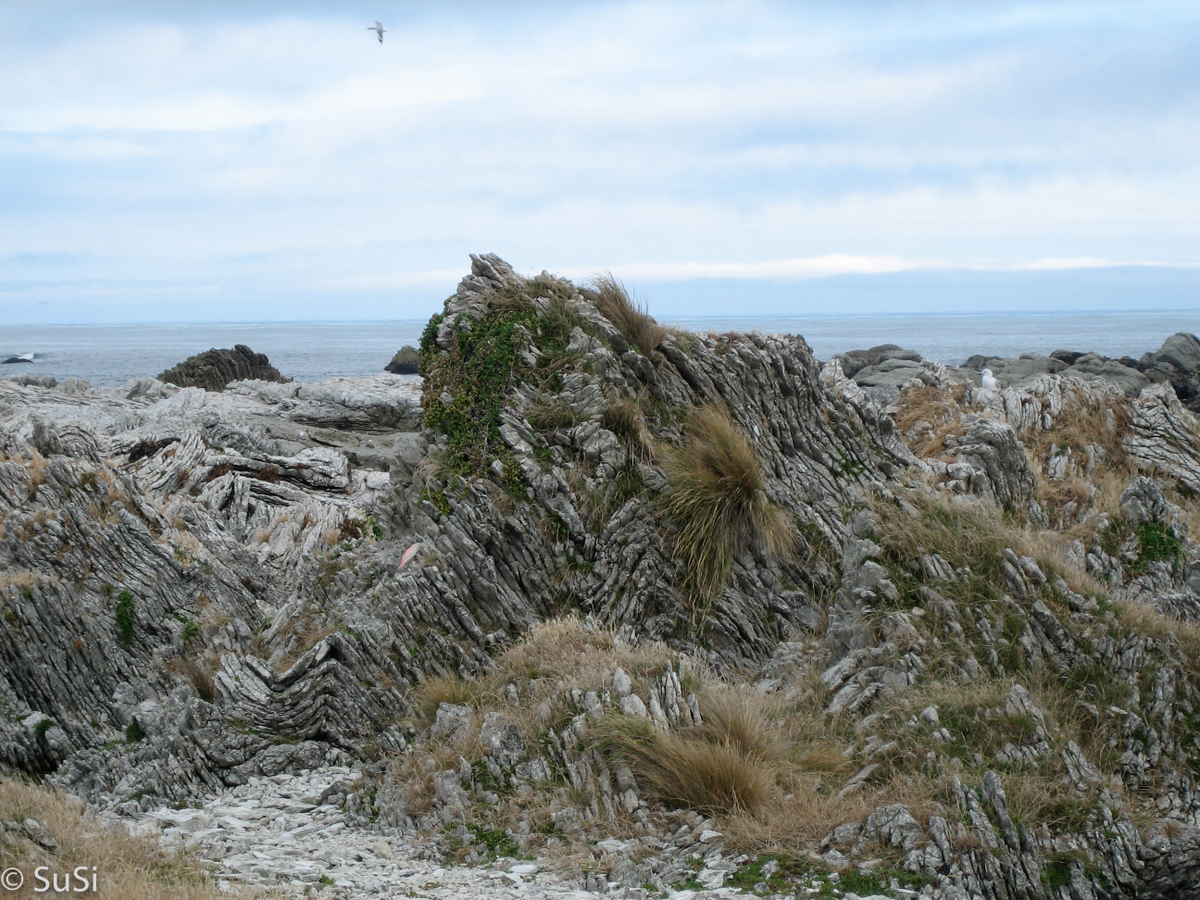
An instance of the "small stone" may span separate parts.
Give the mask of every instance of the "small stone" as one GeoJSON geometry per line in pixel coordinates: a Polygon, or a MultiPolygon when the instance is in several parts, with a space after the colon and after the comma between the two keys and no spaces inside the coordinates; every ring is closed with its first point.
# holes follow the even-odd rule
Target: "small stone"
{"type": "Polygon", "coordinates": [[[644,703],[636,694],[631,694],[621,699],[621,711],[626,715],[635,718],[648,718],[648,713],[644,703]]]}

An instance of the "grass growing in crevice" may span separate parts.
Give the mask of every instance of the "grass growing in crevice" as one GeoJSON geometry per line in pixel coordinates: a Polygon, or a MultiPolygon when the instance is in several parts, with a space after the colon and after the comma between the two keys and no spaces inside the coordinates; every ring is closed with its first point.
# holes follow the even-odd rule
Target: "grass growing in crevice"
{"type": "Polygon", "coordinates": [[[788,513],[768,500],[759,460],[749,442],[724,410],[710,405],[692,413],[682,447],[665,449],[663,466],[668,482],[663,498],[663,513],[675,529],[669,539],[669,549],[682,568],[682,590],[693,604],[693,618],[701,622],[710,604],[725,586],[736,554],[752,550],[786,558],[795,548],[795,533],[788,513]]]}
{"type": "Polygon", "coordinates": [[[899,431],[912,452],[920,458],[946,458],[946,438],[952,435],[962,435],[965,430],[963,415],[968,385],[961,384],[944,388],[932,385],[915,386],[902,391],[896,403],[896,410],[893,417],[899,431]]]}
{"type": "Polygon", "coordinates": [[[584,290],[584,296],[593,301],[597,308],[625,338],[631,345],[648,357],[668,338],[668,330],[651,317],[641,305],[632,299],[622,283],[610,274],[594,279],[591,288],[584,290]]]}
{"type": "Polygon", "coordinates": [[[635,458],[645,461],[652,461],[655,457],[654,442],[648,429],[642,412],[636,404],[626,398],[619,398],[608,403],[601,416],[601,425],[615,435],[635,458]]]}

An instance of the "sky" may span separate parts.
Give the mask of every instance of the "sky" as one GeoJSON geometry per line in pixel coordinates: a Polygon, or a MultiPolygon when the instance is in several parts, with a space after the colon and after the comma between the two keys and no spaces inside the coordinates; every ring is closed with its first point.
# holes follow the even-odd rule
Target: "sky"
{"type": "Polygon", "coordinates": [[[56,2],[0,2],[0,323],[422,319],[437,310],[469,267],[469,253],[496,252],[525,275],[547,271],[580,280],[611,271],[657,314],[691,315],[1076,308],[1200,308],[1200,2],[1179,2],[609,2],[56,2]],[[368,28],[376,18],[388,29],[381,44],[368,28]]]}

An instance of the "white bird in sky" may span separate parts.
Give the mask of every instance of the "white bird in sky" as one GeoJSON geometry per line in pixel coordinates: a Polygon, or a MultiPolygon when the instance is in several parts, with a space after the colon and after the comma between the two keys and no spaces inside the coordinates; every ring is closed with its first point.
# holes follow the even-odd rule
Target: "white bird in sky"
{"type": "Polygon", "coordinates": [[[371,30],[376,33],[379,41],[381,44],[383,41],[383,34],[386,30],[379,21],[375,21],[372,26],[368,26],[367,30],[371,30]]]}
{"type": "Polygon", "coordinates": [[[984,368],[981,373],[981,386],[984,390],[991,391],[999,391],[1001,386],[997,379],[994,376],[990,368],[984,368]]]}

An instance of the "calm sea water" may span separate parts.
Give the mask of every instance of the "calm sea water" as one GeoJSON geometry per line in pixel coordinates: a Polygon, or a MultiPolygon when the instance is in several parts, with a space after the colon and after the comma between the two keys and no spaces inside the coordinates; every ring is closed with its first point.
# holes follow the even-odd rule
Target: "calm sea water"
{"type": "MultiPolygon", "coordinates": [[[[265,354],[283,374],[305,383],[337,375],[361,376],[379,373],[402,344],[416,344],[426,320],[364,322],[155,325],[0,326],[0,360],[17,355],[34,354],[33,364],[0,365],[0,376],[30,371],[60,378],[74,376],[102,386],[116,386],[133,377],[156,374],[201,351],[241,343],[265,354]]],[[[952,315],[882,315],[665,319],[668,323],[698,331],[750,331],[802,334],[820,360],[837,353],[891,342],[948,364],[958,364],[975,353],[1012,357],[1024,352],[1047,354],[1057,349],[1094,351],[1110,357],[1134,356],[1159,348],[1165,338],[1179,331],[1200,333],[1200,311],[952,315]]]]}

